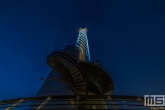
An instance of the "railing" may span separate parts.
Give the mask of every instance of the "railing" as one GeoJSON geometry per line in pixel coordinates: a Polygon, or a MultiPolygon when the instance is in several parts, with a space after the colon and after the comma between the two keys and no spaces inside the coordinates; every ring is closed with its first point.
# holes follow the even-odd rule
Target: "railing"
{"type": "Polygon", "coordinates": [[[127,110],[132,109],[130,110],[138,109],[149,110],[149,108],[144,106],[144,98],[142,97],[131,96],[127,96],[111,95],[112,96],[106,95],[76,95],[78,96],[72,95],[65,95],[63,96],[51,96],[33,97],[21,98],[9,100],[1,101],[0,104],[0,110],[8,110],[15,109],[13,110],[28,109],[45,109],[64,110],[73,110],[96,109],[102,110],[104,109],[109,110],[120,109],[118,110],[125,109],[127,110]]]}

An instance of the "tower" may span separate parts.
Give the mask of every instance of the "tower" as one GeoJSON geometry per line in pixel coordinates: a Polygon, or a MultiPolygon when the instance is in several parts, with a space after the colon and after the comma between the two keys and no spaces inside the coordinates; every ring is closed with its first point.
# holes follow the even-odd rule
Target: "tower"
{"type": "Polygon", "coordinates": [[[67,45],[63,50],[59,51],[55,51],[48,55],[47,59],[47,63],[51,69],[51,71],[48,76],[45,80],[41,88],[35,97],[31,97],[12,99],[10,100],[0,101],[0,109],[10,110],[14,108],[19,109],[50,109],[59,110],[64,109],[69,110],[69,109],[73,110],[96,109],[100,110],[106,109],[110,110],[117,109],[150,109],[150,107],[144,107],[144,98],[135,96],[127,96],[113,95],[114,85],[112,78],[109,75],[101,66],[99,66],[97,62],[92,62],[90,56],[87,34],[87,29],[82,29],[80,28],[76,44],[74,45],[67,45]]]}
{"type": "MultiPolygon", "coordinates": [[[[59,74],[60,74],[66,85],[69,89],[68,91],[72,91],[74,95],[112,95],[114,87],[113,81],[109,75],[99,66],[95,63],[91,62],[87,34],[87,29],[82,29],[80,28],[79,30],[79,34],[77,40],[76,45],[67,45],[64,49],[63,51],[54,51],[53,53],[48,56],[47,62],[49,66],[53,69],[57,70],[59,74]]],[[[106,103],[103,101],[95,101],[91,102],[89,103],[106,103]]],[[[104,106],[97,106],[97,108],[107,108],[104,106]]],[[[84,108],[86,109],[86,108],[90,109],[93,107],[88,107],[90,106],[84,108]]],[[[84,103],[88,103],[86,102],[81,102],[84,103]]],[[[52,94],[55,95],[57,94],[52,94]]]]}
{"type": "Polygon", "coordinates": [[[100,67],[96,64],[91,62],[90,59],[90,54],[88,42],[87,33],[87,29],[81,29],[80,27],[78,38],[76,44],[77,45],[67,45],[64,49],[63,51],[55,51],[51,54],[48,57],[47,62],[49,66],[53,69],[56,69],[58,72],[67,83],[66,84],[73,92],[75,94],[101,94],[99,95],[112,94],[113,92],[114,86],[113,81],[109,75],[100,67]]]}

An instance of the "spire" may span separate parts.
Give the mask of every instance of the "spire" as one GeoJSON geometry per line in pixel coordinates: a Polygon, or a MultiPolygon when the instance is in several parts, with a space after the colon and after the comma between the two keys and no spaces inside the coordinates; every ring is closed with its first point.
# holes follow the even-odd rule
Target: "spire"
{"type": "Polygon", "coordinates": [[[87,33],[87,29],[86,28],[82,29],[80,27],[79,32],[78,38],[76,43],[76,47],[78,47],[79,51],[79,59],[82,61],[89,61],[90,63],[90,54],[88,42],[87,33]]]}

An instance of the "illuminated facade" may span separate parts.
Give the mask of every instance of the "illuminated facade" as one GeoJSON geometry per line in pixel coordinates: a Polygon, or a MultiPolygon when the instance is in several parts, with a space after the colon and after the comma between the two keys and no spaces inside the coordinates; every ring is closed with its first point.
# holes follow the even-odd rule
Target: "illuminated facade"
{"type": "Polygon", "coordinates": [[[79,60],[84,61],[90,61],[90,54],[88,42],[87,33],[87,29],[85,28],[86,29],[81,29],[80,27],[79,32],[78,38],[76,43],[76,47],[78,47],[79,51],[79,60]]]}

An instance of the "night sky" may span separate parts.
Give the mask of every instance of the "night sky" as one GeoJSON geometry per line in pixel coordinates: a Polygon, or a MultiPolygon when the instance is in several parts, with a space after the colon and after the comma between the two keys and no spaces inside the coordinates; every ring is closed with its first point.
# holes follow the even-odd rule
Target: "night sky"
{"type": "Polygon", "coordinates": [[[113,78],[115,86],[114,95],[133,95],[142,96],[147,94],[154,95],[165,95],[165,19],[165,1],[163,0],[110,0],[1,0],[0,3],[0,100],[24,97],[35,96],[42,84],[41,77],[46,78],[51,69],[47,65],[46,60],[47,56],[54,50],[61,50],[68,44],[75,44],[78,36],[78,29],[81,28],[87,27],[88,31],[88,37],[91,56],[91,60],[95,62],[98,58],[102,63],[104,68],[109,74],[113,78]]]}

